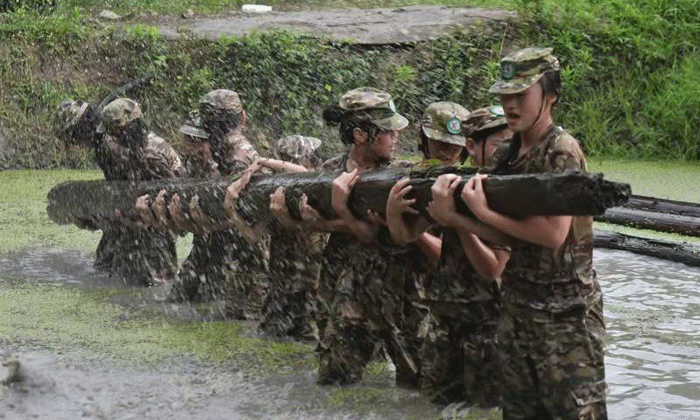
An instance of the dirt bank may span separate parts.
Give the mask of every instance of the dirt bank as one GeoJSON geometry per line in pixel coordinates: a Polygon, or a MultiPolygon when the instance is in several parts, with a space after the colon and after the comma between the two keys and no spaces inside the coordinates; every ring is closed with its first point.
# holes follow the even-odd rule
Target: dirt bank
{"type": "Polygon", "coordinates": [[[405,43],[430,40],[445,35],[458,28],[470,27],[484,21],[505,20],[516,17],[515,13],[509,11],[439,6],[412,6],[408,7],[368,9],[354,9],[310,11],[276,12],[260,14],[247,14],[239,13],[217,18],[169,19],[159,23],[163,35],[169,38],[174,38],[187,34],[201,35],[215,40],[222,36],[240,36],[254,31],[264,31],[272,29],[283,29],[306,35],[326,36],[339,41],[349,41],[353,43],[375,45],[405,43]]]}

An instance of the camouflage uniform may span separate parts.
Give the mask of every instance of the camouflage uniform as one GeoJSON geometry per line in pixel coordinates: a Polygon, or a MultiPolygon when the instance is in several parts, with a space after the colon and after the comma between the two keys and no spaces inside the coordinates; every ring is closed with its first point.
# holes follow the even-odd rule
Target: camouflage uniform
{"type": "Polygon", "coordinates": [[[496,333],[500,318],[500,297],[496,282],[488,282],[478,276],[465,253],[456,229],[442,228],[442,249],[437,273],[431,277],[422,294],[423,302],[431,310],[421,326],[420,337],[424,340],[420,350],[421,362],[420,389],[435,401],[441,403],[464,401],[484,407],[497,406],[500,401],[499,365],[496,333]]]}
{"type": "MultiPolygon", "coordinates": [[[[267,293],[267,240],[254,245],[249,245],[236,229],[227,229],[194,236],[192,251],[183,264],[179,274],[179,280],[171,292],[171,299],[180,299],[193,300],[198,294],[203,300],[222,296],[226,301],[225,311],[228,317],[240,319],[257,317],[267,293]]],[[[209,142],[218,142],[217,153],[214,157],[219,171],[223,176],[233,175],[242,171],[252,164],[259,156],[253,147],[242,134],[240,127],[228,131],[217,136],[209,132],[209,142]]],[[[200,99],[200,113],[205,130],[208,123],[219,121],[242,115],[243,108],[237,93],[229,90],[218,89],[206,94],[200,99]]]]}
{"type": "MultiPolygon", "coordinates": [[[[498,288],[495,282],[489,283],[478,276],[464,251],[457,230],[442,227],[442,248],[437,271],[420,291],[422,303],[429,308],[429,313],[421,323],[419,336],[422,340],[420,351],[420,390],[439,403],[465,401],[485,407],[497,406],[500,400],[499,366],[496,335],[497,327],[500,320],[500,304],[498,288]]],[[[467,110],[457,104],[446,102],[440,102],[429,105],[424,114],[422,129],[428,138],[435,140],[463,146],[465,142],[464,129],[471,115],[467,110]]]]}
{"type": "MultiPolygon", "coordinates": [[[[332,233],[324,250],[319,285],[320,327],[324,327],[323,336],[318,348],[320,363],[318,383],[323,384],[337,383],[346,384],[360,381],[366,365],[382,343],[396,366],[396,380],[399,385],[414,386],[417,379],[417,347],[414,337],[406,336],[403,324],[407,318],[414,318],[415,309],[406,297],[415,287],[417,274],[425,271],[420,251],[415,246],[399,246],[392,243],[388,229],[381,227],[376,239],[370,244],[361,243],[352,234],[337,232],[332,233]]],[[[360,88],[347,93],[340,99],[340,107],[347,111],[354,111],[347,117],[354,121],[369,121],[384,130],[398,130],[407,126],[407,119],[397,114],[389,94],[370,88],[360,88]]],[[[348,152],[325,163],[323,169],[333,171],[347,171],[348,152]]],[[[377,168],[383,167],[389,163],[380,163],[377,168]]]]}
{"type": "MultiPolygon", "coordinates": [[[[214,253],[213,261],[222,260],[220,254],[224,249],[217,246],[209,246],[213,233],[202,234],[194,233],[191,252],[183,262],[178,273],[178,277],[171,290],[169,301],[179,301],[183,300],[190,301],[198,299],[205,300],[222,294],[218,288],[223,283],[221,267],[214,264],[210,264],[209,260],[214,253]]],[[[218,166],[213,160],[210,153],[207,158],[200,155],[183,152],[183,167],[186,176],[190,178],[211,178],[219,175],[218,166]]],[[[194,143],[208,142],[210,136],[202,127],[202,123],[198,111],[194,111],[189,117],[187,124],[181,126],[179,130],[185,137],[183,141],[184,149],[187,149],[187,144],[194,143]]]]}
{"type": "Polygon", "coordinates": [[[74,101],[66,100],[61,103],[57,112],[54,129],[55,135],[69,146],[75,145],[92,148],[95,136],[95,130],[99,122],[99,114],[94,105],[81,101],[74,101]]]}
{"type": "MultiPolygon", "coordinates": [[[[503,356],[503,403],[504,419],[607,419],[605,399],[606,391],[603,356],[603,337],[605,330],[602,309],[602,293],[592,266],[592,217],[574,216],[569,233],[563,246],[555,255],[550,248],[515,239],[509,264],[504,272],[502,285],[503,321],[500,333],[500,344],[503,356]]],[[[517,133],[512,142],[503,144],[494,157],[492,172],[505,174],[554,173],[586,170],[586,161],[577,141],[560,127],[552,126],[540,141],[519,158],[520,137],[517,133]]],[[[494,93],[518,93],[538,81],[544,72],[558,70],[560,64],[551,54],[551,49],[525,49],[502,59],[502,79],[491,88],[494,93]]]]}
{"type": "MultiPolygon", "coordinates": [[[[318,330],[311,317],[315,311],[316,297],[322,252],[328,235],[321,232],[312,232],[284,229],[273,226],[270,241],[270,253],[269,294],[263,306],[260,327],[266,334],[277,336],[289,336],[299,339],[318,339],[318,330]]],[[[315,152],[321,143],[319,139],[299,136],[290,136],[278,140],[275,149],[275,157],[309,168],[313,168],[317,159],[315,152]]]]}
{"type": "MultiPolygon", "coordinates": [[[[102,122],[96,131],[104,136],[97,146],[98,159],[108,180],[151,180],[176,176],[181,170],[181,164],[176,152],[162,139],[150,132],[145,147],[135,150],[122,145],[116,140],[120,130],[132,121],[142,117],[138,104],[130,99],[121,98],[110,103],[102,110],[102,122]]],[[[121,276],[130,282],[147,285],[152,284],[154,276],[159,275],[166,279],[174,277],[177,269],[177,261],[174,237],[170,233],[149,229],[144,230],[115,227],[105,228],[96,252],[95,266],[99,269],[121,276]]]]}

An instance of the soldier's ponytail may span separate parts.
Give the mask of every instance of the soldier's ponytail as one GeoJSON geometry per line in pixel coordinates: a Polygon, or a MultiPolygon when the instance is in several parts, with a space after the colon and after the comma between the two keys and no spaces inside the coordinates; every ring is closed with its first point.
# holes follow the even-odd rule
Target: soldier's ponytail
{"type": "Polygon", "coordinates": [[[349,146],[355,143],[354,132],[354,128],[359,128],[368,134],[369,141],[372,142],[380,130],[376,125],[368,121],[355,121],[351,118],[354,112],[345,110],[336,105],[331,105],[323,111],[323,118],[329,125],[336,125],[340,124],[339,131],[341,142],[347,146],[349,146]]]}
{"type": "Polygon", "coordinates": [[[348,119],[351,113],[345,110],[334,104],[324,109],[323,114],[323,119],[330,125],[336,125],[348,119]]]}
{"type": "Polygon", "coordinates": [[[554,95],[555,99],[552,105],[553,110],[559,100],[561,93],[562,86],[561,79],[559,71],[547,71],[539,81],[544,96],[549,95],[554,95]]]}

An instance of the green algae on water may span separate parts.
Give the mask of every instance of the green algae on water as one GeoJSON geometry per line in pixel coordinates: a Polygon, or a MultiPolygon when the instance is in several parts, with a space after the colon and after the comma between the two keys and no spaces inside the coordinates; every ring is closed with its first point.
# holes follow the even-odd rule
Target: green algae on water
{"type": "Polygon", "coordinates": [[[115,291],[90,290],[69,286],[55,286],[20,284],[13,284],[0,288],[0,301],[4,302],[4,309],[0,314],[0,335],[10,342],[20,345],[30,345],[62,351],[78,351],[82,349],[113,359],[117,363],[129,365],[147,365],[186,356],[210,363],[228,363],[263,371],[277,371],[284,366],[310,367],[311,346],[295,343],[281,343],[241,336],[243,329],[240,323],[228,321],[198,322],[171,319],[164,316],[122,306],[111,302],[115,291]]]}

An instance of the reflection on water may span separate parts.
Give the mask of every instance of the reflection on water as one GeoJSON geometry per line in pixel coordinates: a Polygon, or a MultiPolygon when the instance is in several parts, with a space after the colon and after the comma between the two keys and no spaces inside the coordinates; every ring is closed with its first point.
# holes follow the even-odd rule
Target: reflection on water
{"type": "Polygon", "coordinates": [[[700,270],[680,264],[620,251],[596,250],[594,260],[604,294],[608,336],[606,357],[607,379],[610,386],[609,409],[611,419],[700,419],[700,342],[697,335],[700,330],[700,290],[698,286],[700,270]]]}
{"type": "MultiPolygon", "coordinates": [[[[604,293],[608,334],[606,360],[608,382],[610,386],[609,419],[644,419],[665,420],[700,419],[700,297],[700,269],[625,252],[597,249],[594,254],[595,264],[604,293]]],[[[352,404],[329,408],[326,401],[334,401],[337,389],[317,387],[314,383],[314,372],[305,368],[293,375],[259,381],[232,379],[229,372],[215,369],[210,375],[195,374],[199,381],[204,377],[219,384],[200,388],[189,384],[177,392],[195,392],[189,412],[254,414],[283,418],[350,418],[363,417],[384,418],[431,417],[436,414],[433,408],[396,389],[376,396],[381,401],[361,413],[352,404]],[[253,398],[234,398],[234,393],[217,389],[219,385],[240,391],[237,387],[254,387],[242,393],[253,398]],[[209,407],[198,411],[199,403],[209,407]]],[[[119,287],[124,285],[92,269],[92,257],[78,252],[45,248],[11,252],[0,256],[0,279],[15,279],[73,285],[119,287]]],[[[182,398],[153,390],[154,395],[158,395],[150,408],[172,403],[165,411],[173,418],[180,418],[188,412],[180,403],[182,398]]],[[[379,383],[368,382],[356,390],[364,401],[378,389],[393,388],[391,377],[380,376],[379,383]]],[[[170,377],[168,372],[141,373],[155,381],[170,377]]],[[[128,392],[114,388],[119,400],[130,396],[128,392]]],[[[121,381],[111,378],[128,389],[129,379],[121,381]]],[[[61,372],[62,382],[67,377],[74,371],[61,372]]],[[[195,380],[185,374],[177,380],[195,380]]],[[[137,387],[134,394],[143,395],[144,390],[137,387]]]]}

